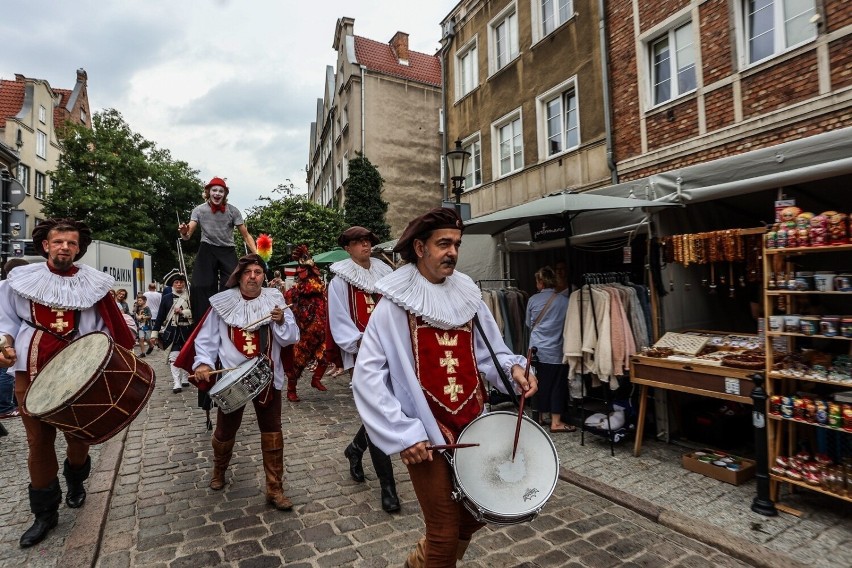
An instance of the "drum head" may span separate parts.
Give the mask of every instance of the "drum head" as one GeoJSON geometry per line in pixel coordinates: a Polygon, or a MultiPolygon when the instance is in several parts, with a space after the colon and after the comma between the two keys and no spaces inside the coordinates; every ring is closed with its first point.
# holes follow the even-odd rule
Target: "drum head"
{"type": "Polygon", "coordinates": [[[559,463],[555,447],[543,429],[525,416],[521,428],[514,463],[511,458],[517,414],[508,412],[493,412],[479,417],[469,424],[458,439],[458,443],[480,443],[478,447],[456,449],[453,460],[457,483],[465,496],[486,512],[495,513],[503,517],[522,516],[538,510],[553,493],[558,479],[559,463]]]}
{"type": "Polygon", "coordinates": [[[36,376],[27,393],[24,407],[30,414],[37,416],[48,413],[58,408],[80,391],[90,380],[98,377],[111,353],[111,339],[103,332],[94,332],[74,340],[51,358],[36,376]]]}
{"type": "Polygon", "coordinates": [[[226,389],[238,381],[242,377],[251,371],[256,365],[260,364],[262,357],[257,357],[245,361],[235,368],[229,371],[219,378],[209,392],[210,395],[217,394],[226,389]]]}

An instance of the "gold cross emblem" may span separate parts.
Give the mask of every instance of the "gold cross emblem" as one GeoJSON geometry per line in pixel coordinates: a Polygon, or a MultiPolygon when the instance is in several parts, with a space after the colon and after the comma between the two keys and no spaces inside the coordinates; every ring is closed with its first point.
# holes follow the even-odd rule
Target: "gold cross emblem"
{"type": "Polygon", "coordinates": [[[450,394],[450,402],[458,402],[458,394],[464,394],[463,387],[464,386],[456,384],[456,378],[451,376],[448,380],[448,385],[444,387],[444,394],[450,394]]]}
{"type": "Polygon", "coordinates": [[[70,326],[69,322],[64,321],[64,310],[52,309],[51,311],[56,314],[56,321],[49,326],[59,332],[64,332],[65,329],[70,326]]]}
{"type": "Polygon", "coordinates": [[[249,355],[253,355],[257,348],[255,344],[253,343],[254,333],[247,331],[242,332],[245,341],[244,348],[245,354],[249,355]]]}
{"type": "Polygon", "coordinates": [[[452,351],[445,351],[445,357],[439,360],[441,367],[447,367],[447,374],[453,374],[456,372],[455,367],[459,364],[459,360],[453,357],[452,351]]]}

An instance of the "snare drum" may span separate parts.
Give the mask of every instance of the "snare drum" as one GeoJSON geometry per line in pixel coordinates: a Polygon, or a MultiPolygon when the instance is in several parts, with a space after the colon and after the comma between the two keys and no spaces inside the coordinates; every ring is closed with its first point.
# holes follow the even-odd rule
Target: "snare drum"
{"type": "Polygon", "coordinates": [[[553,493],[558,479],[559,461],[555,446],[546,432],[532,420],[524,415],[514,462],[511,457],[518,414],[504,411],[497,411],[479,416],[462,431],[456,443],[479,443],[480,446],[456,450],[451,462],[454,472],[454,486],[453,499],[461,502],[477,520],[503,526],[516,524],[533,520],[553,493]]]}
{"type": "Polygon", "coordinates": [[[241,408],[254,398],[272,381],[273,371],[268,357],[261,355],[260,356],[247,360],[234,369],[225,374],[209,391],[209,395],[215,404],[226,414],[230,413],[241,408]]]}
{"type": "Polygon", "coordinates": [[[77,338],[52,357],[37,374],[25,394],[23,406],[26,413],[90,444],[97,444],[108,440],[130,424],[145,405],[154,389],[155,377],[153,369],[143,361],[134,356],[133,352],[115,343],[111,337],[102,332],[93,332],[77,338]]]}

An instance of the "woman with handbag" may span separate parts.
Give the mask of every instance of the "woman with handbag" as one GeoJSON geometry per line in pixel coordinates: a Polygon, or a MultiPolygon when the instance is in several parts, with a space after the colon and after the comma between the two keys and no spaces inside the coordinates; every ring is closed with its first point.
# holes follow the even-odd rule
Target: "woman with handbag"
{"type": "Polygon", "coordinates": [[[561,421],[564,410],[567,382],[567,366],[563,364],[563,330],[569,298],[554,291],[557,281],[556,272],[549,266],[545,266],[535,273],[536,285],[538,293],[530,297],[527,305],[526,324],[530,331],[529,346],[537,348],[537,356],[539,361],[535,366],[539,384],[539,391],[536,398],[537,409],[541,416],[545,413],[550,413],[550,433],[575,432],[577,427],[561,421]]]}

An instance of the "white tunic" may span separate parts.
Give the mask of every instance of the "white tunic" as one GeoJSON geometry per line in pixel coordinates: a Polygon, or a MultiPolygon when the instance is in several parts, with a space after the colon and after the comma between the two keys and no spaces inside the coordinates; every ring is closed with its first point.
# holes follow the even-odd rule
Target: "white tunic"
{"type": "MultiPolygon", "coordinates": [[[[424,440],[443,445],[445,441],[417,379],[408,318],[408,312],[423,316],[428,323],[447,329],[465,324],[477,314],[487,337],[510,381],[512,365],[526,365],[524,356],[513,354],[507,347],[493,317],[482,300],[478,288],[469,277],[456,271],[441,284],[432,284],[421,276],[414,265],[405,265],[380,281],[376,286],[385,297],[376,307],[364,333],[353,376],[353,391],[358,410],[372,442],[387,454],[398,453],[424,440]],[[445,321],[452,310],[457,316],[445,321]],[[438,304],[442,309],[432,311],[438,304]]],[[[478,329],[474,328],[474,350],[479,372],[501,392],[507,392],[478,329]]]]}
{"type": "Polygon", "coordinates": [[[371,269],[365,269],[350,259],[337,262],[331,265],[330,269],[336,276],[328,285],[328,304],[330,329],[335,342],[341,350],[344,369],[349,369],[353,367],[358,350],[358,344],[362,336],[351,316],[349,305],[349,283],[368,293],[376,293],[375,285],[378,280],[392,272],[392,268],[379,260],[371,258],[371,269]]]}
{"type": "Polygon", "coordinates": [[[80,310],[77,337],[96,331],[109,332],[95,304],[103,298],[116,282],[112,277],[86,265],[78,265],[78,272],[72,276],[61,276],[50,271],[45,262],[16,268],[10,274],[6,284],[0,290],[0,333],[12,336],[18,358],[12,371],[26,371],[30,344],[37,330],[23,322],[32,318],[30,300],[56,309],[80,310]]]}
{"type": "MultiPolygon", "coordinates": [[[[195,339],[195,355],[193,370],[202,364],[214,367],[218,356],[223,368],[233,368],[246,361],[247,357],[237,348],[229,338],[229,326],[243,327],[269,314],[275,306],[283,307],[287,304],[279,290],[272,288],[263,288],[260,297],[249,300],[243,298],[238,288],[232,288],[212,296],[210,300],[211,307],[195,339]]],[[[250,330],[257,329],[263,325],[271,325],[273,342],[271,352],[274,369],[274,387],[280,391],[283,387],[285,375],[281,358],[281,348],[299,341],[299,329],[291,310],[287,307],[284,311],[284,321],[280,324],[275,323],[250,326],[250,330]]]]}

